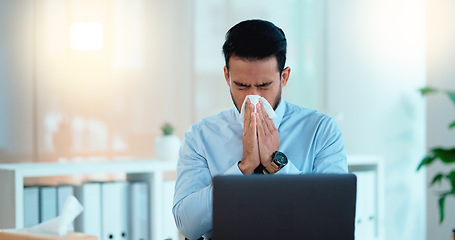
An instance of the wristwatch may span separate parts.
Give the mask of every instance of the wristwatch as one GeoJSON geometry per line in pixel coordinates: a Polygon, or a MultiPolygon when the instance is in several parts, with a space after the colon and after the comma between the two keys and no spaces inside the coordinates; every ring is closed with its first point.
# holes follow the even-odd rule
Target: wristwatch
{"type": "Polygon", "coordinates": [[[288,162],[288,160],[285,154],[281,152],[277,151],[275,151],[272,155],[272,162],[267,166],[263,169],[263,173],[266,174],[273,174],[277,172],[285,166],[288,162]]]}

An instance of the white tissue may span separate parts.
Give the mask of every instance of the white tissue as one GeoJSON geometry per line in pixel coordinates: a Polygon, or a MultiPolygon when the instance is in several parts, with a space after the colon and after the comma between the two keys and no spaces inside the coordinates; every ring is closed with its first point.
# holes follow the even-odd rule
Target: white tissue
{"type": "Polygon", "coordinates": [[[30,228],[30,232],[42,233],[55,234],[53,235],[65,236],[68,231],[72,231],[73,227],[73,222],[78,215],[83,211],[83,207],[76,198],[71,194],[66,200],[62,209],[61,215],[57,217],[44,222],[38,225],[34,226],[30,228]]]}
{"type": "Polygon", "coordinates": [[[262,100],[263,105],[266,112],[271,119],[276,118],[277,116],[271,105],[269,103],[265,98],[258,95],[247,95],[242,105],[240,114],[242,119],[244,118],[245,110],[245,104],[248,98],[254,106],[255,107],[254,112],[257,112],[256,105],[259,101],[259,98],[263,99],[262,100]]]}

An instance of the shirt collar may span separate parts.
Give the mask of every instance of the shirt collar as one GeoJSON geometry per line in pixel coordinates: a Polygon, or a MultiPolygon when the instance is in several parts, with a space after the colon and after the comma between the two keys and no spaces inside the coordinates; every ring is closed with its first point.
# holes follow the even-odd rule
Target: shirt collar
{"type": "Polygon", "coordinates": [[[275,111],[277,117],[273,119],[273,123],[274,122],[277,129],[278,129],[284,116],[286,105],[286,104],[282,96],[281,95],[281,99],[279,104],[275,111]]]}
{"type": "MultiPolygon", "coordinates": [[[[277,129],[278,129],[280,125],[284,115],[286,107],[286,104],[282,96],[281,97],[280,102],[275,112],[277,116],[277,117],[273,119],[273,121],[277,129]]],[[[243,126],[244,122],[242,118],[240,117],[240,113],[235,106],[233,108],[236,121],[241,124],[243,130],[243,126]]]]}

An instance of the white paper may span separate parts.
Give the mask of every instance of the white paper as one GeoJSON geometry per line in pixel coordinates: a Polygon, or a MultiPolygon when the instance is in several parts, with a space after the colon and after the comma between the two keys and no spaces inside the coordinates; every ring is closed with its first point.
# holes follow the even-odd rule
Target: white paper
{"type": "Polygon", "coordinates": [[[256,105],[259,101],[260,97],[262,100],[262,102],[268,116],[272,119],[277,117],[277,116],[271,105],[269,103],[265,98],[258,95],[247,95],[242,105],[241,110],[241,117],[243,120],[245,112],[245,108],[246,100],[249,99],[254,106],[255,107],[254,112],[257,112],[256,105]]]}
{"type": "Polygon", "coordinates": [[[72,224],[75,218],[83,211],[83,207],[73,195],[69,195],[64,204],[61,215],[57,217],[44,222],[35,226],[29,228],[30,232],[52,234],[61,236],[65,236],[70,229],[74,228],[72,224]]]}

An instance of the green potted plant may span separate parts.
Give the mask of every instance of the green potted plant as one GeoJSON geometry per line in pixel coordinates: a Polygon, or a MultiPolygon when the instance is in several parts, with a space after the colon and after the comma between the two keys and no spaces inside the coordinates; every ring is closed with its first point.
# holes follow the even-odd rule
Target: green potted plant
{"type": "MultiPolygon", "coordinates": [[[[436,183],[440,183],[443,181],[449,181],[452,188],[443,192],[439,193],[440,224],[444,219],[444,209],[445,201],[446,197],[451,195],[455,197],[455,147],[451,148],[442,148],[436,147],[431,149],[430,149],[428,153],[420,163],[417,169],[417,172],[422,166],[427,166],[434,162],[435,160],[439,160],[450,167],[447,172],[439,172],[434,176],[430,186],[432,186],[436,183]]],[[[455,105],[455,92],[441,90],[429,87],[420,89],[421,94],[425,96],[425,95],[433,93],[443,93],[447,95],[455,105]]],[[[449,129],[455,129],[455,121],[449,124],[449,129]]]]}
{"type": "Polygon", "coordinates": [[[156,154],[159,160],[176,161],[178,160],[178,157],[180,145],[180,140],[177,136],[173,134],[174,130],[174,127],[169,123],[165,123],[161,128],[163,135],[157,137],[155,141],[155,148],[156,154]]]}

